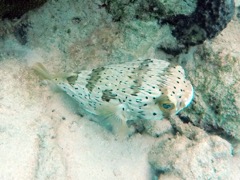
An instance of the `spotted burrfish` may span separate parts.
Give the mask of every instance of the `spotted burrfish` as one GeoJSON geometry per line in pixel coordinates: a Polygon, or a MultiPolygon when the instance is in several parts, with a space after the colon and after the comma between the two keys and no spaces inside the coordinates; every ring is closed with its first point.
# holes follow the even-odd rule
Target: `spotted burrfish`
{"type": "MultiPolygon", "coordinates": [[[[164,60],[152,59],[147,59],[143,60],[137,60],[118,64],[108,65],[89,70],[84,70],[77,72],[70,73],[64,77],[55,77],[50,75],[44,67],[39,62],[34,68],[39,74],[52,81],[71,97],[77,101],[81,109],[86,113],[96,118],[95,121],[100,122],[109,122],[113,124],[118,121],[117,126],[127,127],[127,121],[131,120],[135,121],[140,120],[160,120],[176,114],[181,110],[190,104],[193,98],[194,90],[189,80],[185,79],[185,73],[182,67],[178,65],[174,65],[164,60]]],[[[120,127],[113,127],[116,129],[121,129],[120,127]]]]}

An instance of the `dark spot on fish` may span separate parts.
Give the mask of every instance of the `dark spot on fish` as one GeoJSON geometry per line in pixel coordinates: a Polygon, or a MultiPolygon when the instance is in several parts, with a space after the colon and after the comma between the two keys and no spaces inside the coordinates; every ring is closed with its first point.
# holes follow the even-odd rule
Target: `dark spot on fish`
{"type": "Polygon", "coordinates": [[[154,112],[153,115],[156,116],[158,114],[154,112]]]}
{"type": "Polygon", "coordinates": [[[76,79],[77,81],[78,76],[79,75],[76,74],[72,75],[66,78],[68,82],[71,86],[75,85],[76,79]]]}
{"type": "Polygon", "coordinates": [[[138,67],[139,68],[134,69],[132,72],[133,76],[132,77],[134,85],[132,86],[134,87],[133,90],[134,91],[133,94],[137,94],[139,92],[141,85],[142,87],[142,82],[144,82],[144,78],[143,74],[144,76],[148,70],[149,72],[149,69],[148,64],[152,61],[149,59],[145,59],[147,60],[142,61],[138,67]]]}
{"type": "Polygon", "coordinates": [[[101,77],[101,73],[106,69],[104,67],[100,67],[92,70],[91,74],[89,74],[89,78],[90,77],[88,81],[87,82],[86,88],[91,92],[93,91],[91,90],[93,90],[95,86],[98,81],[101,82],[103,81],[99,81],[101,77]]]}
{"type": "Polygon", "coordinates": [[[101,92],[103,93],[101,98],[103,99],[101,100],[108,102],[112,99],[116,99],[117,94],[112,93],[112,89],[108,90],[108,89],[101,92]]]}
{"type": "Polygon", "coordinates": [[[176,89],[175,85],[174,88],[175,89],[176,89]]]}

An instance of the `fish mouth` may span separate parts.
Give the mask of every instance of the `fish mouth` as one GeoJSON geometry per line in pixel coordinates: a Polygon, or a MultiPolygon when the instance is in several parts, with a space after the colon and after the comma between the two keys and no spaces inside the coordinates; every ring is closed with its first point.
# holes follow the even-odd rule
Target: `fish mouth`
{"type": "Polygon", "coordinates": [[[194,90],[191,84],[191,91],[188,93],[190,93],[188,97],[188,98],[185,99],[185,102],[182,101],[177,104],[176,107],[177,107],[176,110],[176,114],[177,114],[183,109],[189,106],[191,103],[194,97],[194,90]]]}
{"type": "Polygon", "coordinates": [[[189,106],[191,103],[194,97],[194,90],[192,84],[191,86],[191,92],[189,97],[185,103],[185,107],[189,106]]]}

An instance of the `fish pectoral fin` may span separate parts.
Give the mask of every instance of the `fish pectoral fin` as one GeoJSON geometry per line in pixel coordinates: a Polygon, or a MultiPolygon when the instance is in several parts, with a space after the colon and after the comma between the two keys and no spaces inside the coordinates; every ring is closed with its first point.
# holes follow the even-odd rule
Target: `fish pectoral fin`
{"type": "Polygon", "coordinates": [[[120,107],[109,104],[110,105],[102,105],[99,109],[98,107],[97,113],[100,117],[100,119],[99,124],[103,126],[117,135],[123,136],[127,135],[129,130],[127,124],[127,120],[119,110],[119,108],[120,107]]]}

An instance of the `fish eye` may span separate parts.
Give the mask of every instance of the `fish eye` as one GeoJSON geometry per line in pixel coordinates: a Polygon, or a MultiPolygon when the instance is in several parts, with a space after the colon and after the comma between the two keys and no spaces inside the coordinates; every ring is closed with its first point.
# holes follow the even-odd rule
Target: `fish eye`
{"type": "Polygon", "coordinates": [[[170,113],[175,109],[175,104],[171,101],[169,100],[168,96],[164,95],[161,96],[161,97],[157,99],[157,102],[160,109],[161,110],[165,113],[169,114],[170,113]]]}
{"type": "Polygon", "coordinates": [[[173,104],[171,103],[172,104],[167,103],[163,103],[162,106],[164,109],[169,110],[173,108],[173,104]]]}
{"type": "Polygon", "coordinates": [[[168,101],[163,101],[165,102],[161,102],[159,105],[160,109],[165,112],[169,112],[175,108],[175,106],[172,102],[168,101]]]}

